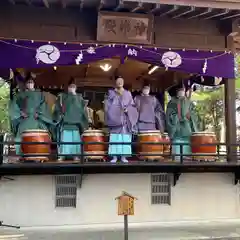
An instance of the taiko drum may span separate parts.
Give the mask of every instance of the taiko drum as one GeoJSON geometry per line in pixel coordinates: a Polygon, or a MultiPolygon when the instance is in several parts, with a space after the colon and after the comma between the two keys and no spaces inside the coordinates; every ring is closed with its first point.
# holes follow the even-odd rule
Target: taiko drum
{"type": "Polygon", "coordinates": [[[158,160],[163,159],[163,144],[160,143],[163,141],[160,131],[143,131],[138,134],[138,150],[139,158],[145,160],[143,159],[150,160],[158,160]],[[142,144],[148,142],[155,143],[153,144],[142,144]],[[154,154],[154,156],[149,155],[151,154],[154,154]],[[156,144],[157,143],[159,143],[160,144],[156,144]]]}
{"type": "Polygon", "coordinates": [[[22,142],[35,142],[32,144],[21,144],[21,149],[23,153],[24,154],[28,154],[32,156],[24,156],[23,158],[24,160],[33,161],[48,161],[51,153],[51,138],[47,130],[27,130],[22,133],[22,142]],[[45,143],[50,143],[48,144],[43,144],[45,143]]]}
{"type": "Polygon", "coordinates": [[[197,133],[193,133],[191,137],[191,146],[192,154],[194,154],[193,159],[198,160],[215,160],[216,158],[216,156],[207,156],[207,154],[211,155],[216,154],[217,150],[217,143],[216,136],[214,133],[206,132],[195,132],[197,133]],[[208,146],[202,144],[212,144],[208,146]],[[200,155],[203,154],[205,155],[200,155]]]}
{"type": "Polygon", "coordinates": [[[86,159],[97,159],[101,160],[104,159],[104,156],[106,152],[106,148],[105,144],[96,144],[99,143],[104,143],[106,139],[104,134],[103,131],[99,130],[87,130],[83,133],[82,137],[82,141],[84,142],[83,148],[84,154],[87,154],[86,159]],[[91,142],[95,144],[87,144],[91,142]],[[94,156],[94,155],[98,155],[99,156],[94,156]]]}

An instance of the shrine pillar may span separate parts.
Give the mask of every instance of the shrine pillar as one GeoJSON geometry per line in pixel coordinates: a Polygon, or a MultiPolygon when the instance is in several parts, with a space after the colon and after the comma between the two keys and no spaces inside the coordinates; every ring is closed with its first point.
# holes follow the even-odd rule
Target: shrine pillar
{"type": "MultiPolygon", "coordinates": [[[[228,157],[227,160],[229,162],[237,162],[236,150],[236,146],[230,146],[230,144],[236,144],[237,131],[236,122],[236,90],[235,79],[226,79],[225,84],[225,116],[226,134],[225,136],[226,144],[229,144],[227,148],[228,157]]],[[[234,53],[234,43],[233,38],[232,36],[228,36],[227,41],[227,45],[230,50],[234,53]]]]}

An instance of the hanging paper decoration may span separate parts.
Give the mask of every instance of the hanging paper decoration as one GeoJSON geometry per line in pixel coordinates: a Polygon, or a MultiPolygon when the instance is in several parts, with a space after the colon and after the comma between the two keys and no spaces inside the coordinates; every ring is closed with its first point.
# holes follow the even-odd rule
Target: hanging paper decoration
{"type": "Polygon", "coordinates": [[[10,80],[14,78],[14,73],[12,69],[10,67],[10,71],[9,78],[10,80]]]}
{"type": "Polygon", "coordinates": [[[204,75],[206,73],[207,69],[207,59],[205,59],[205,60],[202,71],[203,71],[204,75]]]}
{"type": "Polygon", "coordinates": [[[214,80],[214,85],[219,85],[221,83],[222,79],[221,77],[215,77],[214,80]]]}
{"type": "Polygon", "coordinates": [[[82,62],[83,58],[83,54],[81,50],[80,53],[75,60],[76,64],[78,65],[82,62]]]}
{"type": "Polygon", "coordinates": [[[234,65],[235,77],[237,78],[239,74],[239,69],[240,55],[239,54],[235,54],[234,59],[234,65]]]}

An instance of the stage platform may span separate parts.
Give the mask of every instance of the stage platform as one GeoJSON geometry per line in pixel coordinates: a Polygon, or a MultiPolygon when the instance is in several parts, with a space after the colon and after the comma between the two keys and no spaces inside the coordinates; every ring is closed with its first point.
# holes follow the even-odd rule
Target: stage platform
{"type": "Polygon", "coordinates": [[[234,163],[228,162],[200,162],[186,161],[182,163],[169,161],[167,162],[137,162],[121,163],[99,162],[89,162],[81,163],[72,161],[68,161],[60,162],[54,161],[56,162],[32,163],[22,163],[4,164],[0,165],[0,175],[4,176],[9,175],[18,175],[47,174],[94,174],[117,173],[149,173],[166,172],[173,173],[196,172],[236,172],[234,173],[240,172],[240,161],[234,163]]]}

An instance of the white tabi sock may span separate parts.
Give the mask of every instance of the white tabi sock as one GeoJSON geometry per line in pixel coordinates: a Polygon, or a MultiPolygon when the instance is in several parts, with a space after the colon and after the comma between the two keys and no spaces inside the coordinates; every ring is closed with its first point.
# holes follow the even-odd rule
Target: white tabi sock
{"type": "Polygon", "coordinates": [[[121,159],[122,162],[127,163],[128,163],[128,159],[127,161],[126,157],[122,156],[121,159]]]}
{"type": "Polygon", "coordinates": [[[76,156],[74,157],[74,161],[80,161],[80,158],[76,156]]]}
{"type": "Polygon", "coordinates": [[[64,157],[59,157],[58,160],[60,162],[64,161],[65,160],[64,157]]]}
{"type": "Polygon", "coordinates": [[[109,162],[114,163],[116,163],[118,159],[117,160],[117,156],[114,156],[112,160],[109,162]]]}

